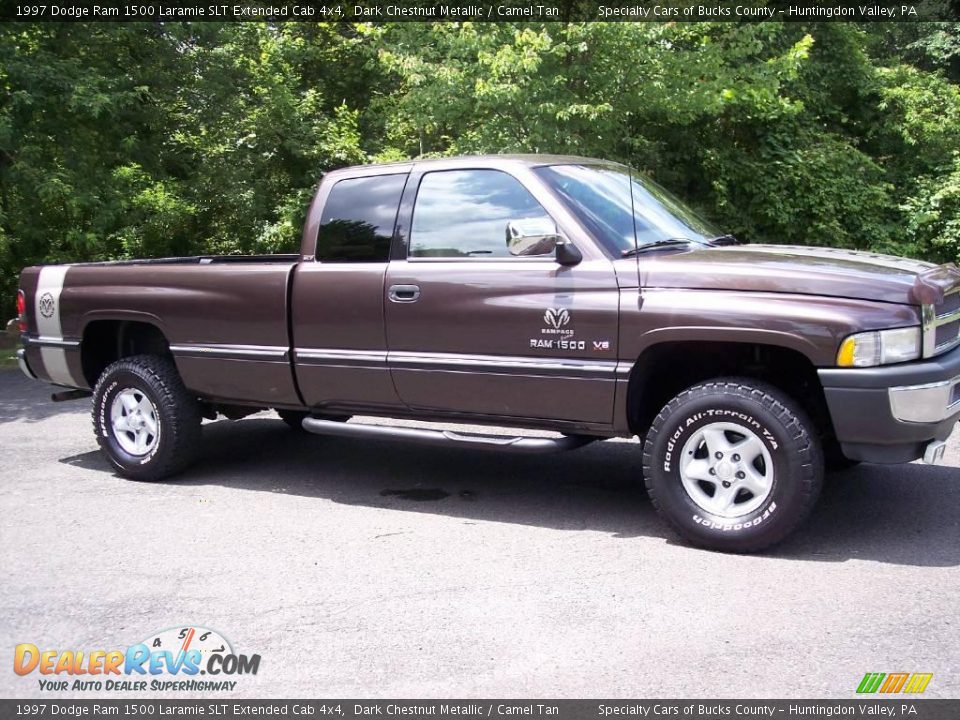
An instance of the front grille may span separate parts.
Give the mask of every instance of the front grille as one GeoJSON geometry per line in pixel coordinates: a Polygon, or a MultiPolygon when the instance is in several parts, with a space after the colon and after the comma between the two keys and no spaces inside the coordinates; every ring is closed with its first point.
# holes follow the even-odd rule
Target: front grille
{"type": "Polygon", "coordinates": [[[934,306],[932,313],[924,316],[924,336],[929,339],[925,340],[924,356],[929,357],[937,355],[947,351],[960,344],[960,287],[952,289],[944,298],[942,302],[934,306]]]}
{"type": "Polygon", "coordinates": [[[943,302],[936,306],[937,315],[943,315],[960,309],[960,291],[955,291],[945,297],[943,302]]]}
{"type": "Polygon", "coordinates": [[[937,348],[948,345],[951,341],[955,341],[960,333],[960,319],[937,327],[935,333],[935,344],[937,348]]]}

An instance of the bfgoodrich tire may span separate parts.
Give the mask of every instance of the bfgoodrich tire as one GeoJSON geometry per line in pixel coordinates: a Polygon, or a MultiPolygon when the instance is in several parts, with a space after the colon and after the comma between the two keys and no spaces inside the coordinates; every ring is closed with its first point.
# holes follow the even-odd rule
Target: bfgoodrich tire
{"type": "Polygon", "coordinates": [[[686,540],[699,547],[732,552],[754,552],[768,547],[787,537],[807,518],[818,497],[823,483],[823,460],[819,440],[806,414],[793,400],[772,386],[747,378],[730,378],[699,384],[680,393],[661,410],[647,435],[644,446],[643,467],[646,488],[657,511],[686,540]]]}
{"type": "Polygon", "coordinates": [[[93,419],[96,436],[101,449],[120,474],[131,479],[153,481],[164,479],[181,471],[194,460],[199,450],[201,417],[197,402],[186,389],[172,361],[159,356],[141,355],[122,359],[108,366],[98,381],[93,395],[93,419]]]}

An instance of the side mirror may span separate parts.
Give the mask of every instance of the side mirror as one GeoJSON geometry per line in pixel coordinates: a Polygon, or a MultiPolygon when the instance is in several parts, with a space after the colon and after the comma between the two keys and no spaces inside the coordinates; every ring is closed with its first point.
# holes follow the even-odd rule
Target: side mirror
{"type": "Polygon", "coordinates": [[[558,261],[564,265],[575,265],[583,259],[578,249],[559,233],[553,221],[547,218],[529,218],[507,222],[506,230],[506,244],[511,255],[527,257],[549,255],[555,253],[558,261]]]}

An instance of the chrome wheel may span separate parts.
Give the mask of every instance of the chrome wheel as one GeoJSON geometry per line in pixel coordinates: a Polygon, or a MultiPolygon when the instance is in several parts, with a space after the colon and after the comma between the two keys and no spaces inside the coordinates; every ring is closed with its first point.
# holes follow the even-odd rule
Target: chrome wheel
{"type": "Polygon", "coordinates": [[[761,506],[770,494],[774,479],[774,470],[771,457],[761,438],[750,429],[736,423],[718,422],[706,425],[693,433],[683,446],[679,468],[680,478],[686,492],[696,505],[710,514],[726,518],[737,518],[747,515],[761,506]]]}
{"type": "Polygon", "coordinates": [[[149,454],[156,446],[159,439],[160,429],[156,408],[143,391],[135,388],[128,388],[118,392],[111,405],[111,423],[115,439],[125,453],[135,456],[143,456],[149,454]]]}

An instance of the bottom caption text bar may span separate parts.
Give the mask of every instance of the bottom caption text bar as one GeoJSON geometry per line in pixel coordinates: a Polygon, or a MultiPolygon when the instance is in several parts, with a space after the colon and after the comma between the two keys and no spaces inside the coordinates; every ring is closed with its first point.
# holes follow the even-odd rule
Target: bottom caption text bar
{"type": "Polygon", "coordinates": [[[513,718],[524,717],[578,720],[582,718],[649,718],[653,720],[702,720],[744,718],[794,719],[829,718],[925,720],[959,720],[960,700],[901,699],[832,701],[814,700],[449,700],[202,700],[0,700],[0,718],[99,718],[103,717],[144,718],[200,717],[211,718],[386,718],[513,718]]]}

